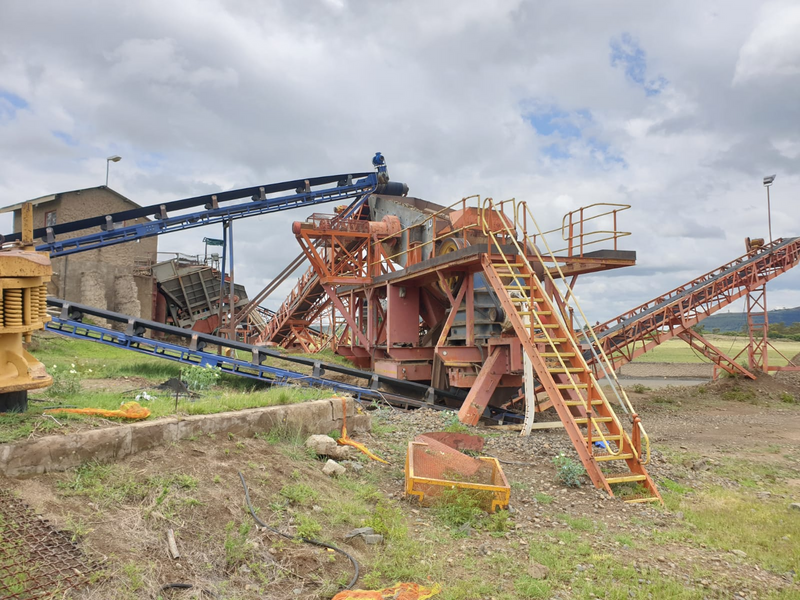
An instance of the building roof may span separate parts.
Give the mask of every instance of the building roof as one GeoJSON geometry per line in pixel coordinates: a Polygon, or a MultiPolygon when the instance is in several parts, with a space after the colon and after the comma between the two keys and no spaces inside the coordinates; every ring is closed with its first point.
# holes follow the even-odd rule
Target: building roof
{"type": "Polygon", "coordinates": [[[116,191],[104,185],[94,187],[57,193],[43,196],[5,207],[0,208],[0,214],[21,210],[22,205],[29,203],[35,206],[57,200],[68,194],[77,194],[85,191],[102,189],[108,191],[133,207],[139,208],[139,205],[116,191]]]}

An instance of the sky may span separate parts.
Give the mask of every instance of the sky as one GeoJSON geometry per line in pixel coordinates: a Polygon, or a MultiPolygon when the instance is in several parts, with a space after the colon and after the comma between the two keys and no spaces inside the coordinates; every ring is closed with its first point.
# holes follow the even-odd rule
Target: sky
{"type": "MultiPolygon", "coordinates": [[[[297,178],[370,170],[374,152],[384,153],[392,179],[409,184],[410,195],[448,206],[469,194],[526,201],[544,230],[559,227],[564,213],[594,203],[630,204],[619,217],[619,228],[632,232],[620,246],[637,252],[637,266],[580,278],[575,290],[590,320],[606,320],[744,254],[744,236],[769,238],[763,175],[777,174],[771,193],[773,238],[800,235],[800,211],[796,208],[800,166],[800,4],[791,1],[621,2],[462,0],[372,2],[365,0],[190,0],[121,2],[114,0],[0,2],[0,207],[48,194],[104,184],[107,156],[122,155],[122,161],[111,164],[109,186],[142,205],[297,178]]],[[[236,221],[236,277],[254,295],[300,251],[290,225],[324,206],[236,221]]],[[[203,252],[202,237],[221,237],[220,225],[160,237],[159,251],[203,252]]],[[[769,283],[770,308],[800,306],[800,267],[769,283]]],[[[264,304],[275,308],[292,287],[291,280],[264,304]]]]}

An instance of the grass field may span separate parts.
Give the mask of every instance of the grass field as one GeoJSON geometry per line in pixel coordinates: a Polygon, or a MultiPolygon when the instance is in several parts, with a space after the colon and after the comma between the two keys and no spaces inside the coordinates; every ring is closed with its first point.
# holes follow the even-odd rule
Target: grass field
{"type": "MultiPolygon", "coordinates": [[[[30,391],[28,412],[0,414],[0,443],[51,433],[64,433],[71,429],[108,425],[107,420],[92,416],[58,413],[50,417],[42,415],[44,409],[54,407],[118,409],[121,403],[135,400],[138,393],[146,391],[150,397],[139,402],[151,410],[151,418],[175,415],[197,415],[300,402],[330,397],[331,390],[295,386],[275,387],[250,379],[222,374],[214,386],[191,399],[181,395],[176,403],[174,392],[156,389],[157,385],[168,379],[181,377],[182,364],[92,342],[38,334],[29,348],[33,355],[44,364],[56,383],[52,388],[30,391]]],[[[291,370],[302,372],[311,370],[300,365],[292,365],[291,370]]],[[[279,359],[269,359],[268,363],[280,363],[279,359]]]]}
{"type": "MultiPolygon", "coordinates": [[[[637,358],[634,362],[701,363],[710,362],[707,358],[697,353],[683,341],[676,338],[663,343],[652,350],[637,358]]],[[[721,351],[730,356],[734,356],[746,347],[747,337],[734,337],[711,335],[706,335],[705,337],[721,351]]],[[[800,352],[800,342],[781,340],[775,340],[771,342],[777,350],[790,359],[800,352]]],[[[776,352],[770,348],[769,359],[769,364],[779,366],[785,366],[788,362],[776,352]]],[[[739,358],[746,360],[746,354],[739,358]]]]}

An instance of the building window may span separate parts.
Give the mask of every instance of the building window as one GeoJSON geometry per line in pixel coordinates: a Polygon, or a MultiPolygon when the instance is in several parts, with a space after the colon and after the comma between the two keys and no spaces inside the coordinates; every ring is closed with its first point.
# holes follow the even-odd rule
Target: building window
{"type": "Polygon", "coordinates": [[[54,209],[53,211],[49,211],[45,213],[45,227],[51,227],[55,226],[57,222],[56,216],[56,212],[54,209]]]}

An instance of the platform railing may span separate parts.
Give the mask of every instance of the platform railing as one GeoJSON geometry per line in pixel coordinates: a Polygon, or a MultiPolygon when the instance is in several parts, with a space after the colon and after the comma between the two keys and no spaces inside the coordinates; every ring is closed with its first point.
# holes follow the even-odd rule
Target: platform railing
{"type": "Polygon", "coordinates": [[[619,230],[617,223],[617,214],[632,207],[626,204],[608,203],[594,203],[569,212],[563,216],[561,227],[545,231],[532,233],[530,236],[534,243],[542,241],[556,234],[562,239],[557,243],[566,242],[566,246],[561,247],[551,250],[553,254],[571,257],[583,257],[586,247],[613,240],[613,249],[618,251],[618,239],[632,235],[631,232],[619,230]],[[589,229],[595,222],[605,217],[612,222],[612,229],[589,229]]]}

